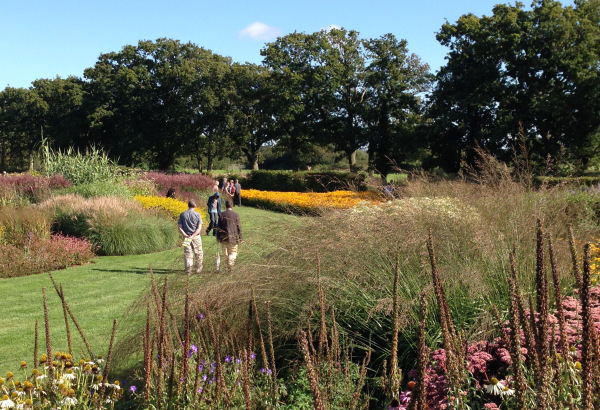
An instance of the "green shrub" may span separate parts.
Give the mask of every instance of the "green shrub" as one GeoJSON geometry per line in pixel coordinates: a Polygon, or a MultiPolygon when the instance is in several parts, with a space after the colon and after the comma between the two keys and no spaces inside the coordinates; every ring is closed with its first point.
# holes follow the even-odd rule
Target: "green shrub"
{"type": "Polygon", "coordinates": [[[251,172],[241,180],[242,188],[269,191],[294,192],[328,192],[338,190],[367,190],[366,173],[356,173],[336,171],[324,172],[303,172],[281,171],[264,171],[260,170],[251,172]]]}
{"type": "Polygon", "coordinates": [[[50,238],[50,227],[52,223],[51,215],[47,212],[37,210],[32,208],[24,207],[4,207],[0,213],[0,244],[9,244],[21,248],[33,238],[50,238]]]}
{"type": "Polygon", "coordinates": [[[126,183],[119,181],[93,181],[95,182],[83,183],[65,189],[63,192],[68,193],[76,194],[86,198],[105,196],[117,196],[125,198],[129,198],[133,196],[132,191],[126,183]]]}

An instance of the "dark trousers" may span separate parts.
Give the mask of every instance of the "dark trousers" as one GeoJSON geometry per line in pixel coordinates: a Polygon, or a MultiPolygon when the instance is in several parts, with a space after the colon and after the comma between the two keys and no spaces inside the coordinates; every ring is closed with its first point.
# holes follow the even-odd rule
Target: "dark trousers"
{"type": "Polygon", "coordinates": [[[233,200],[235,205],[241,206],[241,195],[240,193],[236,191],[233,196],[233,200]]]}
{"type": "Polygon", "coordinates": [[[216,229],[218,222],[218,213],[214,212],[209,212],[208,214],[210,219],[210,223],[206,231],[207,236],[209,234],[212,229],[213,231],[213,236],[216,236],[216,229]]]}

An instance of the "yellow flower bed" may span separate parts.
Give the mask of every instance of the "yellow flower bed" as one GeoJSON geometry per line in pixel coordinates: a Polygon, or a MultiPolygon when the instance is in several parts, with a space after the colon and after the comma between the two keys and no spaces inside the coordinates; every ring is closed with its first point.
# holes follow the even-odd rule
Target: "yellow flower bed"
{"type": "Polygon", "coordinates": [[[332,208],[341,209],[348,209],[365,202],[374,203],[381,203],[378,193],[368,192],[338,191],[323,193],[306,193],[290,192],[262,191],[251,189],[242,190],[242,199],[266,201],[298,207],[304,209],[332,208]]]}
{"type": "MultiPolygon", "coordinates": [[[[149,209],[156,208],[165,210],[176,220],[178,219],[180,214],[188,209],[187,203],[176,199],[158,196],[135,196],[134,199],[140,203],[144,209],[149,209]]],[[[205,210],[200,207],[196,207],[196,212],[200,213],[204,223],[207,223],[208,216],[205,210]]]]}

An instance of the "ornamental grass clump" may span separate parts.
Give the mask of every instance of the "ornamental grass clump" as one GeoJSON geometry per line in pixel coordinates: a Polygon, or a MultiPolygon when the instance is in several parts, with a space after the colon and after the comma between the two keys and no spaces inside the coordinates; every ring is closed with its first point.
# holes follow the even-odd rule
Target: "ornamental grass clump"
{"type": "Polygon", "coordinates": [[[128,255],[154,252],[171,248],[177,245],[179,237],[177,230],[172,221],[154,213],[147,213],[138,202],[118,197],[109,197],[85,198],[75,195],[66,195],[53,198],[39,205],[40,209],[52,211],[55,221],[52,228],[55,232],[59,232],[77,237],[85,238],[95,245],[97,254],[102,255],[128,255]]]}
{"type": "Polygon", "coordinates": [[[107,153],[100,148],[94,146],[88,147],[84,153],[71,147],[63,151],[52,149],[46,141],[41,147],[42,164],[43,170],[47,176],[60,174],[74,185],[87,184],[100,181],[109,182],[116,182],[122,180],[127,172],[122,169],[113,161],[109,158],[107,153]]]}
{"type": "Polygon", "coordinates": [[[0,214],[0,278],[23,276],[88,263],[94,256],[94,247],[88,240],[51,233],[52,218],[49,212],[20,207],[5,207],[0,214]]]}
{"type": "MultiPolygon", "coordinates": [[[[266,331],[257,327],[254,315],[259,313],[250,310],[246,337],[237,341],[229,339],[228,335],[216,331],[216,323],[222,320],[199,301],[193,301],[190,296],[189,278],[182,284],[176,284],[173,291],[166,277],[161,287],[157,286],[152,271],[152,287],[146,298],[146,323],[142,339],[142,347],[144,362],[142,372],[137,375],[138,383],[132,393],[137,404],[146,408],[253,408],[274,406],[278,402],[279,390],[273,387],[275,382],[274,367],[270,362],[264,362],[265,354],[260,360],[255,353],[255,335],[266,331]],[[185,296],[183,306],[172,305],[170,292],[182,292],[185,296]],[[174,316],[175,311],[182,314],[174,316]]],[[[266,347],[262,345],[261,350],[266,352],[266,347]]]]}
{"type": "Polygon", "coordinates": [[[348,354],[352,350],[339,335],[333,312],[329,315],[325,296],[322,292],[319,310],[322,317],[321,325],[306,333],[298,333],[296,340],[299,346],[307,345],[305,352],[298,350],[290,363],[277,357],[272,330],[271,302],[258,306],[253,290],[239,303],[245,305],[244,324],[239,330],[228,326],[229,320],[217,307],[196,298],[194,288],[189,277],[169,277],[159,286],[151,269],[151,287],[140,304],[144,306],[146,319],[141,341],[137,335],[132,335],[121,342],[118,357],[124,360],[124,346],[133,354],[137,351],[143,352],[144,363],[136,377],[134,398],[137,406],[148,408],[271,408],[282,406],[292,408],[304,407],[327,408],[364,408],[368,398],[364,392],[369,354],[364,357],[362,366],[354,363],[348,354]]]}

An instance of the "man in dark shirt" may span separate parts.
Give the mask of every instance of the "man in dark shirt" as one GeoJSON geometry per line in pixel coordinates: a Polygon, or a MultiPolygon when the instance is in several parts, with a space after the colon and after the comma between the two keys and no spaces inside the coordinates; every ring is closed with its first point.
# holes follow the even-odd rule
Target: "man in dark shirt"
{"type": "Polygon", "coordinates": [[[217,237],[217,241],[221,243],[223,256],[224,254],[228,269],[229,271],[234,264],[237,256],[238,246],[242,239],[242,235],[239,215],[232,210],[233,205],[231,200],[225,200],[226,211],[219,214],[217,237]]]}

